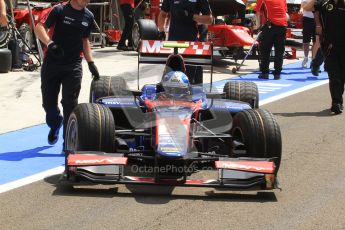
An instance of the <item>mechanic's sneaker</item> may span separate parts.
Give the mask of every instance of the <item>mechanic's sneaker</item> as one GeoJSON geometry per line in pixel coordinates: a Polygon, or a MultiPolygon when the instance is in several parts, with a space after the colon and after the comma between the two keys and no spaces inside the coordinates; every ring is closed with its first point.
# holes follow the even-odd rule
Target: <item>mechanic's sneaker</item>
{"type": "Polygon", "coordinates": [[[54,145],[58,140],[59,136],[59,131],[63,124],[63,119],[60,115],[58,119],[59,120],[58,123],[57,128],[53,129],[51,128],[48,134],[48,142],[50,145],[54,145]]]}
{"type": "Polygon", "coordinates": [[[267,79],[265,80],[269,79],[269,74],[265,74],[261,73],[263,74],[259,74],[258,78],[261,79],[267,79]]]}
{"type": "Polygon", "coordinates": [[[330,108],[331,112],[333,112],[334,114],[338,114],[342,113],[343,109],[343,105],[338,103],[334,104],[332,104],[331,109],[330,108]]]}
{"type": "Polygon", "coordinates": [[[302,66],[303,68],[307,68],[308,58],[309,57],[304,57],[304,58],[302,62],[302,66]]]}

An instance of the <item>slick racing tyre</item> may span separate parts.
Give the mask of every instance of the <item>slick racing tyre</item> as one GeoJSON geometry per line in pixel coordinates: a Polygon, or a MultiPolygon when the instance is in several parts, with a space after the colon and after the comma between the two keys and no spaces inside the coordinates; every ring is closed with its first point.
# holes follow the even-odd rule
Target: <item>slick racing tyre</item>
{"type": "Polygon", "coordinates": [[[225,94],[225,99],[234,100],[236,100],[248,103],[253,108],[259,108],[259,94],[257,85],[253,82],[237,81],[230,81],[225,84],[223,91],[225,94]]]}
{"type": "MultiPolygon", "coordinates": [[[[126,82],[124,78],[120,77],[100,76],[99,80],[93,80],[91,84],[90,95],[89,99],[90,103],[96,103],[98,98],[105,97],[112,97],[118,98],[118,104],[130,102],[135,102],[133,95],[129,89],[126,82]]],[[[141,126],[143,122],[143,114],[140,108],[136,105],[132,105],[120,106],[116,108],[112,108],[113,113],[116,126],[116,129],[132,129],[135,127],[141,126]]]]}
{"type": "Polygon", "coordinates": [[[126,82],[123,77],[105,76],[99,76],[101,77],[97,80],[92,80],[90,90],[89,102],[92,103],[96,102],[96,100],[102,97],[115,96],[121,97],[122,96],[127,96],[131,95],[126,82]]]}
{"type": "Polygon", "coordinates": [[[66,150],[73,151],[101,151],[110,153],[114,152],[115,134],[115,126],[114,119],[112,113],[109,108],[99,104],[83,103],[85,104],[80,104],[74,109],[69,118],[66,131],[65,146],[66,150]]]}
{"type": "Polygon", "coordinates": [[[11,32],[9,28],[7,27],[0,27],[0,48],[3,48],[7,47],[9,41],[11,37],[11,32]]]}
{"type": "Polygon", "coordinates": [[[158,39],[158,29],[154,21],[149,19],[140,19],[134,23],[132,31],[132,41],[134,50],[138,50],[139,48],[140,40],[154,40],[158,39]]]}
{"type": "Polygon", "coordinates": [[[278,172],[281,160],[282,152],[282,147],[281,134],[279,126],[272,114],[269,111],[261,109],[250,109],[248,110],[244,110],[236,114],[233,119],[233,126],[231,132],[231,134],[236,142],[244,144],[245,157],[270,158],[274,158],[276,169],[275,173],[278,172]]]}
{"type": "Polygon", "coordinates": [[[6,73],[10,71],[12,66],[12,55],[10,50],[6,48],[7,49],[0,49],[0,73],[6,73]]]}

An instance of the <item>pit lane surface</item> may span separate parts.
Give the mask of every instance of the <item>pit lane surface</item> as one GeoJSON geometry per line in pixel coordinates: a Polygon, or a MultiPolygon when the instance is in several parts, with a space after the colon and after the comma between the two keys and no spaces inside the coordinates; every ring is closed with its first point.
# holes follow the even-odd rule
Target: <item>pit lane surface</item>
{"type": "Polygon", "coordinates": [[[86,188],[79,188],[73,191],[65,191],[57,189],[54,185],[58,177],[54,176],[12,191],[0,194],[0,216],[2,229],[164,229],[306,229],[344,229],[345,186],[344,153],[343,149],[345,141],[344,126],[344,115],[330,117],[328,109],[330,99],[327,85],[319,87],[263,106],[275,114],[282,131],[283,147],[283,157],[280,173],[280,180],[283,191],[277,191],[273,193],[235,192],[217,191],[212,189],[190,188],[177,188],[173,189],[164,187],[102,186],[86,188]]]}

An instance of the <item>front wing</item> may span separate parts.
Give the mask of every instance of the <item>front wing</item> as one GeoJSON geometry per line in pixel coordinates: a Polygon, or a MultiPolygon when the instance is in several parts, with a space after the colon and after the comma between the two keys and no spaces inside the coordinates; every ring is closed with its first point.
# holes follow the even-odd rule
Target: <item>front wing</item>
{"type": "Polygon", "coordinates": [[[270,159],[248,158],[220,158],[214,161],[213,169],[218,171],[218,178],[212,179],[187,179],[187,177],[179,178],[163,178],[156,176],[151,177],[129,176],[124,173],[124,168],[129,165],[128,158],[121,154],[89,153],[80,152],[76,153],[69,153],[66,157],[66,169],[60,181],[61,184],[78,185],[105,184],[126,184],[149,185],[183,186],[190,187],[201,187],[224,188],[231,190],[270,190],[278,188],[278,182],[275,173],[275,167],[274,162],[270,159]]]}

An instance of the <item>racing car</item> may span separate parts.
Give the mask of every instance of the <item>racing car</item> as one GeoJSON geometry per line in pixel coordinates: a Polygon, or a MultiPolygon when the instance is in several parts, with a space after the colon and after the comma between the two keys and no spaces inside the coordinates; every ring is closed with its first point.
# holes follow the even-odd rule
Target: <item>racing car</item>
{"type": "MultiPolygon", "coordinates": [[[[156,64],[160,63],[165,65],[161,80],[155,84],[146,84],[139,90],[130,90],[124,78],[112,76],[103,76],[91,84],[89,103],[79,104],[70,115],[66,129],[65,148],[65,170],[60,181],[60,185],[121,184],[133,184],[206,187],[240,190],[254,189],[259,190],[271,190],[278,187],[277,177],[281,159],[282,149],[280,127],[271,112],[259,108],[259,99],[257,86],[254,82],[234,81],[227,81],[222,92],[216,92],[212,86],[212,70],[210,88],[198,85],[191,85],[185,73],[185,65],[212,65],[212,44],[205,42],[173,42],[150,40],[143,40],[138,55],[138,64],[156,64]],[[202,170],[212,171],[219,176],[209,179],[193,179],[202,170]]],[[[139,87],[140,71],[137,78],[139,87]]]]}

